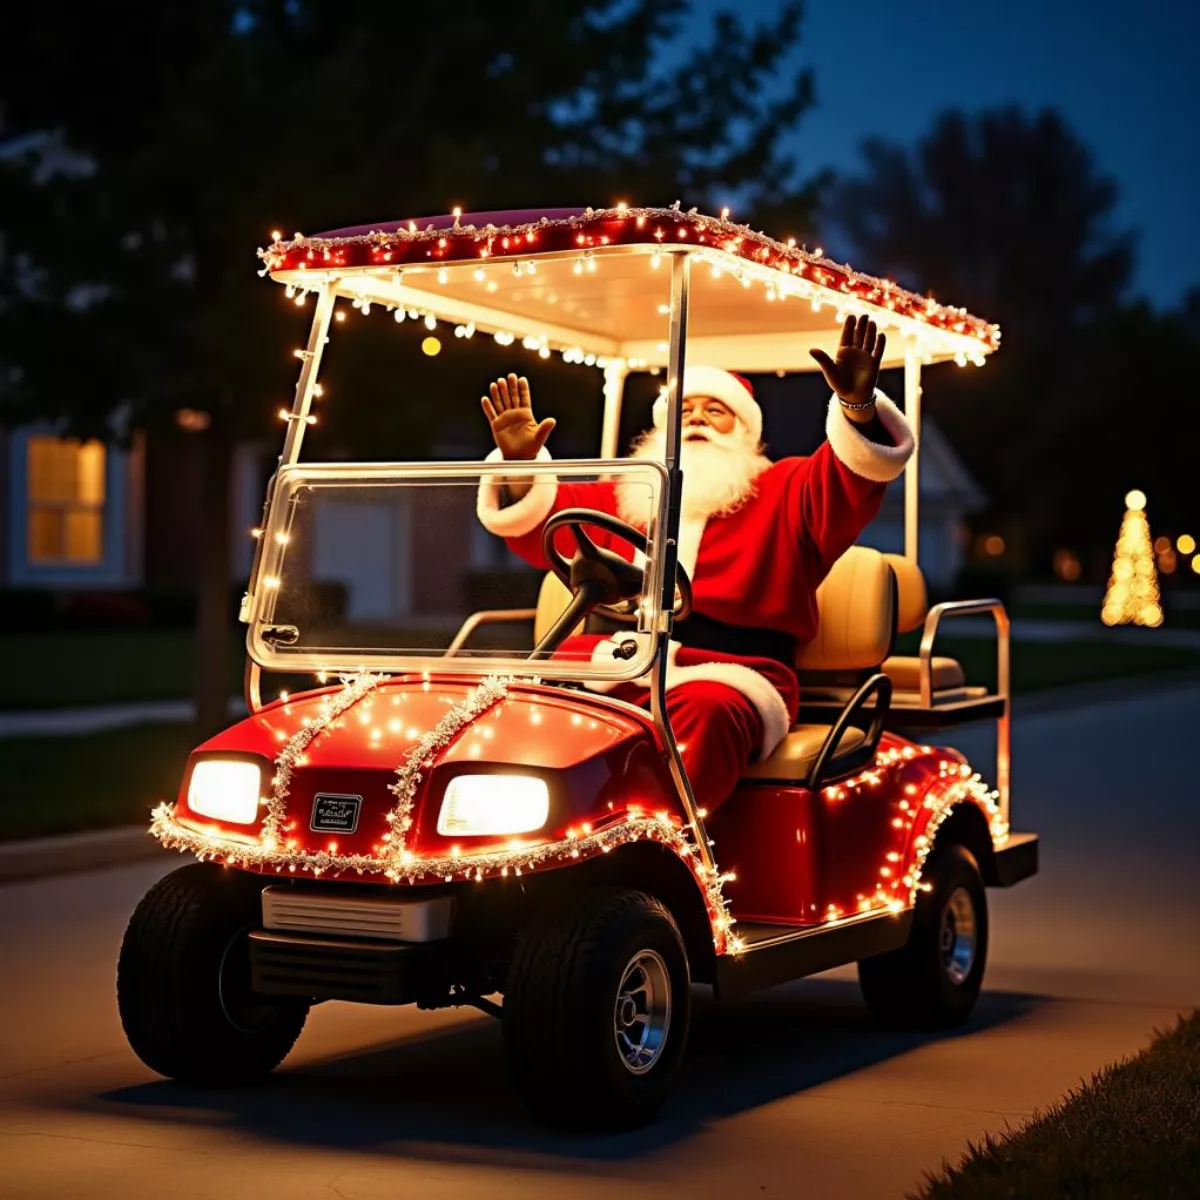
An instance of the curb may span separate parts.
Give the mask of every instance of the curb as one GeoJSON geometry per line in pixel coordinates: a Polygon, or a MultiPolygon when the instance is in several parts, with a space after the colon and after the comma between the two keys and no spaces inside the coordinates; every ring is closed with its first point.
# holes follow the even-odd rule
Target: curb
{"type": "Polygon", "coordinates": [[[127,864],[163,853],[160,844],[148,835],[145,824],[97,831],[0,843],[0,884],[127,864]]]}

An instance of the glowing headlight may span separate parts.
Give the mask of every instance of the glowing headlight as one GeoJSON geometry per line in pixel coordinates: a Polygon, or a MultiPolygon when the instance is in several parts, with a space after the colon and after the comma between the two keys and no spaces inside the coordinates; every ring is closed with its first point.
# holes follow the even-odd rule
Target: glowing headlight
{"type": "Polygon", "coordinates": [[[250,824],[256,820],[263,783],[262,772],[257,762],[213,759],[200,761],[194,766],[190,781],[187,800],[188,809],[196,814],[231,823],[250,824]]]}
{"type": "Polygon", "coordinates": [[[515,774],[473,774],[455,776],[448,785],[439,814],[437,832],[444,836],[467,835],[507,835],[529,832],[539,829],[545,824],[549,814],[549,792],[545,781],[537,777],[515,774]]]}

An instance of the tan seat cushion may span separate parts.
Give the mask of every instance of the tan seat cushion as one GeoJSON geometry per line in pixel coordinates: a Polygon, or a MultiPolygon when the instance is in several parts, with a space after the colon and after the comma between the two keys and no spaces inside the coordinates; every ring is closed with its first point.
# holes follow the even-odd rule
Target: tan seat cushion
{"type": "Polygon", "coordinates": [[[895,575],[897,587],[897,631],[903,633],[923,626],[928,610],[928,593],[923,573],[916,564],[897,554],[884,554],[884,559],[895,575]]]}
{"type": "MultiPolygon", "coordinates": [[[[831,729],[830,725],[804,724],[793,727],[780,744],[767,758],[750,763],[743,773],[741,778],[765,780],[798,780],[806,777],[831,729]]],[[[834,761],[862,746],[865,740],[864,731],[848,727],[843,734],[834,757],[834,761]]]]}
{"type": "MultiPolygon", "coordinates": [[[[896,691],[909,692],[918,692],[920,687],[920,659],[915,656],[893,656],[885,660],[882,669],[890,678],[896,691]]],[[[932,688],[934,692],[964,686],[965,678],[962,666],[955,659],[934,656],[931,660],[932,688]]]]}
{"type": "Polygon", "coordinates": [[[819,622],[814,640],[799,647],[797,669],[809,672],[857,671],[877,667],[892,646],[895,623],[893,573],[880,551],[853,545],[835,563],[816,592],[819,622]]]}
{"type": "MultiPolygon", "coordinates": [[[[547,572],[542,582],[537,603],[534,630],[535,645],[541,641],[565,611],[572,598],[570,591],[552,572],[547,572]]],[[[579,633],[583,631],[583,619],[572,633],[579,633]]]]}

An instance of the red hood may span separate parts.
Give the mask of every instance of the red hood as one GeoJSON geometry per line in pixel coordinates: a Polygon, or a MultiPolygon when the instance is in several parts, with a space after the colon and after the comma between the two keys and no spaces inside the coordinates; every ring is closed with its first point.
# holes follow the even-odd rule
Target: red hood
{"type": "MultiPolygon", "coordinates": [[[[419,855],[445,852],[448,844],[436,834],[436,805],[425,804],[432,792],[440,800],[439,778],[467,767],[519,766],[541,773],[554,773],[561,783],[566,825],[606,805],[617,759],[627,759],[633,742],[653,752],[654,737],[649,720],[592,694],[514,683],[507,696],[466,726],[422,774],[408,846],[419,855]]],[[[317,852],[336,844],[337,853],[375,854],[388,827],[385,818],[397,802],[388,788],[411,747],[478,686],[476,678],[427,682],[404,678],[385,682],[336,721],[307,747],[304,764],[294,767],[288,791],[286,838],[297,841],[297,848],[317,852]],[[317,793],[363,797],[360,816],[353,834],[314,832],[309,827],[317,793]]],[[[230,752],[259,755],[272,762],[305,720],[318,720],[322,698],[335,689],[324,689],[273,704],[197,747],[196,755],[230,752]]],[[[562,829],[546,827],[546,838],[561,836],[562,829]]],[[[181,792],[180,815],[186,815],[185,794],[181,792]]]]}

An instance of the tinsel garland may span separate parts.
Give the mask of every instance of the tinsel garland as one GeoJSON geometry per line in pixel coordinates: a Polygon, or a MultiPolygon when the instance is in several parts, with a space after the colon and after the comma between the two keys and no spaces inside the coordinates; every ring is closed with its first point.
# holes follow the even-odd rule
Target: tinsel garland
{"type": "MultiPolygon", "coordinates": [[[[256,839],[199,830],[178,820],[172,805],[163,803],[153,811],[150,831],[164,846],[232,866],[273,867],[278,873],[304,871],[316,877],[328,872],[384,875],[394,883],[502,877],[558,862],[610,852],[618,846],[647,838],[668,846],[688,865],[703,891],[718,952],[740,952],[743,942],[729,932],[734,922],[721,885],[735,877],[705,866],[684,826],[665,812],[647,816],[632,811],[599,831],[587,826],[553,842],[525,845],[515,840],[506,850],[419,857],[406,848],[414,805],[424,772],[463,729],[506,696],[512,677],[488,676],[408,750],[389,789],[397,801],[386,817],[391,831],[384,835],[385,851],[372,855],[300,850],[291,842],[281,843],[292,771],[304,762],[304,751],[345,713],[379,686],[383,676],[363,675],[346,678],[342,690],[324,698],[318,718],[308,719],[279,752],[261,835],[256,839]]],[[[891,880],[892,869],[885,864],[874,895],[861,900],[858,912],[900,911],[913,905],[919,892],[932,886],[921,878],[940,827],[963,802],[973,802],[986,811],[993,839],[998,845],[1009,833],[993,793],[967,765],[945,757],[923,801],[913,806],[907,832],[911,837],[923,809],[931,811],[911,845],[911,864],[903,878],[891,880]]],[[[874,765],[853,779],[825,788],[827,797],[836,799],[863,786],[880,786],[885,774],[936,752],[930,746],[881,750],[874,765]]],[[[890,862],[902,857],[893,851],[890,862]]],[[[843,915],[831,909],[830,918],[843,915]]]]}
{"type": "Polygon", "coordinates": [[[435,755],[450,744],[462,729],[504,698],[512,681],[512,676],[487,676],[465,700],[455,706],[407,751],[404,761],[396,770],[397,780],[387,788],[396,798],[396,807],[385,816],[391,830],[383,838],[390,844],[390,877],[397,864],[413,857],[406,847],[407,836],[412,824],[412,810],[424,769],[432,767],[435,755]]]}
{"type": "MultiPolygon", "coordinates": [[[[664,814],[629,816],[605,828],[546,843],[516,846],[502,851],[423,857],[410,856],[403,862],[386,870],[389,880],[406,885],[433,881],[453,882],[457,878],[479,882],[494,877],[519,876],[525,871],[549,864],[590,857],[636,841],[651,840],[666,845],[689,864],[703,890],[718,949],[740,949],[740,940],[726,935],[733,922],[720,886],[726,877],[707,870],[696,860],[695,848],[682,828],[664,814]]],[[[273,867],[277,873],[303,871],[317,877],[328,872],[378,874],[382,865],[378,856],[309,852],[286,847],[269,848],[265,844],[238,841],[234,836],[218,837],[180,823],[170,804],[163,803],[153,811],[150,832],[166,848],[193,854],[203,861],[218,861],[233,867],[273,867]]]]}
{"type": "Polygon", "coordinates": [[[398,271],[407,265],[513,257],[572,249],[584,254],[607,245],[650,244],[652,238],[613,232],[613,226],[654,227],[653,240],[665,245],[669,224],[673,243],[708,245],[791,277],[802,279],[837,294],[855,297],[931,326],[975,338],[990,351],[999,346],[1000,328],[968,314],[965,309],[941,304],[900,287],[892,281],[868,275],[790,242],[786,243],[728,219],[704,214],[693,208],[685,212],[678,201],[670,207],[637,207],[587,208],[581,213],[501,226],[462,224],[456,216],[453,227],[428,223],[420,229],[415,222],[360,234],[304,236],[298,233],[257,252],[266,272],[305,269],[321,270],[371,266],[390,267],[398,271]],[[563,245],[551,244],[556,234],[567,235],[563,245]]]}
{"type": "Polygon", "coordinates": [[[346,678],[342,689],[323,698],[318,716],[315,720],[306,718],[299,729],[286,743],[276,757],[271,794],[268,799],[261,834],[261,840],[265,848],[272,849],[279,843],[287,811],[286,803],[294,766],[302,764],[304,752],[329,726],[377,687],[385,676],[369,673],[346,678]]]}

